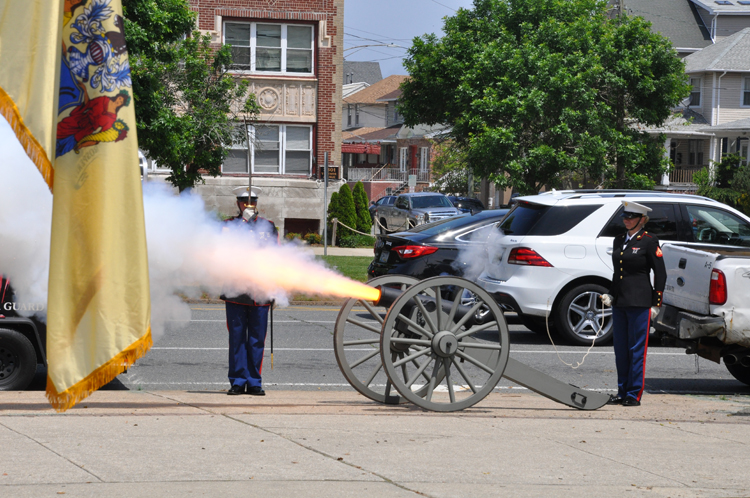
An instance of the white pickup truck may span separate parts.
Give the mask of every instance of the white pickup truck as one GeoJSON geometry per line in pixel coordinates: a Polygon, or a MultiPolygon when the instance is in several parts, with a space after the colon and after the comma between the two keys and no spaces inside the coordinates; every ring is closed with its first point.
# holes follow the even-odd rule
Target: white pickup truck
{"type": "Polygon", "coordinates": [[[684,347],[689,354],[695,354],[718,363],[723,360],[730,374],[743,383],[750,385],[750,248],[710,245],[685,247],[677,244],[664,244],[662,248],[667,272],[667,281],[663,297],[663,305],[653,325],[661,336],[663,344],[684,347]]]}

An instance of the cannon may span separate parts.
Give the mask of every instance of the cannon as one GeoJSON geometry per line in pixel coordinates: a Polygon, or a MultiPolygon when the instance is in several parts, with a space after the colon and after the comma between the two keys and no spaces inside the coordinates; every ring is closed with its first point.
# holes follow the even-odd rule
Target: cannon
{"type": "Polygon", "coordinates": [[[469,280],[450,276],[433,277],[420,281],[407,276],[389,275],[369,280],[367,284],[380,290],[378,301],[350,299],[345,302],[336,319],[334,334],[334,349],[337,362],[345,378],[361,394],[379,403],[394,404],[410,402],[426,410],[452,412],[473,406],[489,394],[503,377],[557,402],[582,410],[598,409],[607,403],[610,395],[583,389],[560,381],[511,358],[508,327],[501,308],[486,291],[469,280]]]}

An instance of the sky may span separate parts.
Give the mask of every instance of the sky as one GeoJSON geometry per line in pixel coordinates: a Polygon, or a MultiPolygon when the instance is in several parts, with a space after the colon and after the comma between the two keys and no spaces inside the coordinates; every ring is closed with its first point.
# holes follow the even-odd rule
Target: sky
{"type": "Polygon", "coordinates": [[[409,48],[414,37],[430,33],[442,36],[443,18],[454,15],[459,8],[472,8],[473,0],[345,0],[344,15],[344,59],[355,61],[379,61],[383,77],[395,74],[407,74],[402,62],[406,52],[405,48],[383,46],[355,48],[364,45],[384,45],[393,44],[409,48]]]}

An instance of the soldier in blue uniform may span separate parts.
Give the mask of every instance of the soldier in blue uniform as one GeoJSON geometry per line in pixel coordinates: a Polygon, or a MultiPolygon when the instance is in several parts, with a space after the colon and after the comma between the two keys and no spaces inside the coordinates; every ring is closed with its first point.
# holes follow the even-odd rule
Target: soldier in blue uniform
{"type": "Polygon", "coordinates": [[[651,320],[658,312],[666,282],[666,271],[658,239],[643,229],[649,218],[647,214],[651,209],[643,205],[628,201],[621,201],[624,205],[622,216],[627,232],[614,238],[612,255],[614,268],[612,284],[608,294],[602,296],[603,304],[612,306],[613,318],[613,337],[618,383],[618,395],[611,398],[609,404],[621,404],[625,406],[639,406],[644,386],[645,366],[648,338],[651,320]],[[654,271],[654,284],[652,288],[650,274],[654,271]]]}
{"type": "MultiPolygon", "coordinates": [[[[256,301],[249,293],[236,296],[226,296],[222,294],[221,299],[225,301],[229,342],[228,376],[231,386],[227,394],[231,395],[246,394],[260,396],[265,395],[262,385],[261,374],[269,310],[271,305],[270,301],[256,301]]],[[[278,231],[273,222],[258,216],[257,205],[259,189],[255,187],[242,187],[236,190],[240,215],[225,221],[240,224],[255,232],[258,240],[262,242],[278,243],[278,231]]]]}

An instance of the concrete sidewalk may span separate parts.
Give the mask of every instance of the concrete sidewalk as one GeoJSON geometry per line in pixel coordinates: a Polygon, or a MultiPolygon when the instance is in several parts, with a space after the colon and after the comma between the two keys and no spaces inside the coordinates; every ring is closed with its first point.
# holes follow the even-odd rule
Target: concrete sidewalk
{"type": "MultiPolygon", "coordinates": [[[[331,247],[327,247],[327,255],[334,256],[355,256],[374,257],[373,248],[351,248],[331,247]]],[[[314,246],[310,247],[315,255],[324,255],[324,246],[314,246]]]]}
{"type": "Polygon", "coordinates": [[[224,392],[100,391],[63,415],[52,412],[42,392],[2,392],[0,400],[0,497],[84,496],[153,497],[170,496],[258,496],[267,497],[312,496],[411,497],[582,496],[737,497],[750,495],[750,398],[665,395],[645,395],[642,407],[607,406],[595,412],[575,411],[529,392],[492,394],[474,408],[450,414],[425,412],[411,405],[387,406],[370,401],[353,392],[268,391],[267,397],[227,396],[224,392]]]}

